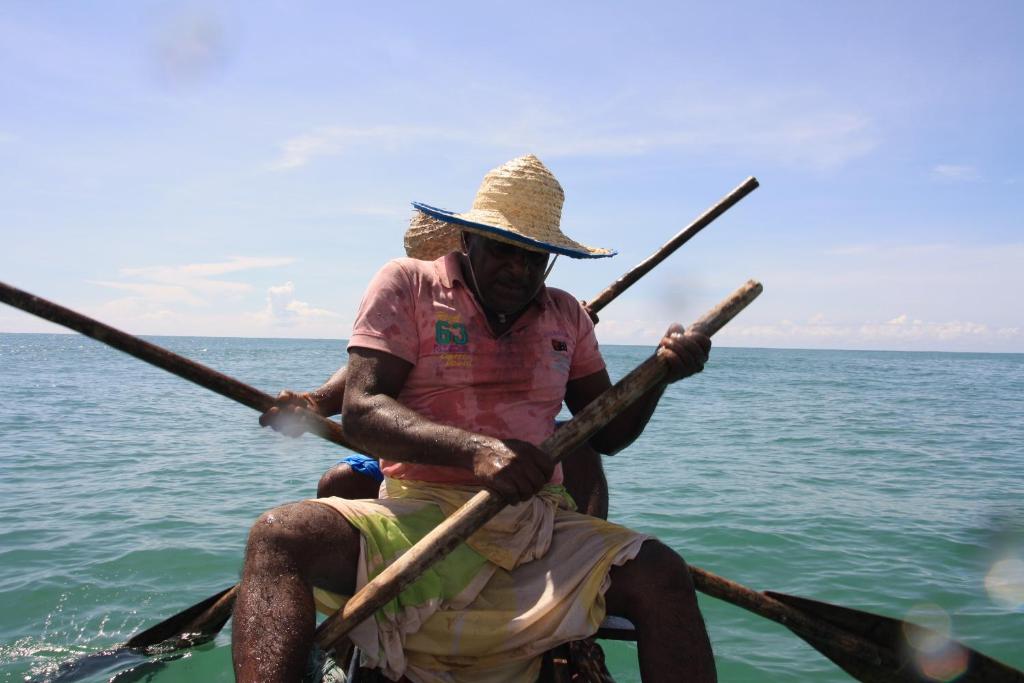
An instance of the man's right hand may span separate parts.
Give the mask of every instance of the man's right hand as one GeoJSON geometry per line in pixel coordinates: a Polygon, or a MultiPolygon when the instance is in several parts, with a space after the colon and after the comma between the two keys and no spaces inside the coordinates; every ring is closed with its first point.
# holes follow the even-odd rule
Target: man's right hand
{"type": "Polygon", "coordinates": [[[270,426],[275,430],[291,437],[298,437],[306,431],[303,421],[300,416],[299,409],[304,408],[319,414],[319,407],[309,391],[300,393],[284,390],[275,398],[275,404],[260,416],[259,422],[262,427],[270,426]]]}
{"type": "Polygon", "coordinates": [[[486,438],[480,441],[473,454],[473,473],[486,487],[499,495],[510,504],[526,501],[540,490],[549,480],[554,469],[554,463],[551,456],[530,443],[517,440],[502,440],[486,438]]]}

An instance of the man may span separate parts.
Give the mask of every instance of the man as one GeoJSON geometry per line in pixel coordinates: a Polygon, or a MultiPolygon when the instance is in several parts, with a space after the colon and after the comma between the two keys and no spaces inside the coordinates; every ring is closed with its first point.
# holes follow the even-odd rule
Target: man
{"type": "MultiPolygon", "coordinates": [[[[304,408],[326,417],[338,416],[342,410],[347,371],[343,365],[321,386],[311,391],[295,392],[288,390],[280,392],[274,405],[260,416],[259,422],[291,437],[299,437],[304,431],[303,423],[297,416],[297,408],[304,408]]],[[[606,519],[608,511],[608,494],[607,483],[600,457],[587,443],[562,460],[564,484],[580,512],[606,519]]],[[[317,483],[316,498],[337,497],[353,499],[376,498],[383,478],[376,460],[363,455],[351,453],[325,472],[317,483]]],[[[427,261],[434,261],[460,248],[460,232],[452,230],[449,224],[417,210],[414,214],[403,239],[406,255],[410,258],[427,261]]],[[[597,316],[588,310],[588,314],[594,323],[598,322],[597,316]]]]}
{"type": "MultiPolygon", "coordinates": [[[[488,173],[469,213],[451,214],[417,203],[417,209],[462,230],[464,249],[431,263],[402,259],[387,264],[369,286],[350,338],[348,375],[342,409],[346,432],[365,449],[381,457],[387,498],[378,502],[328,498],[282,506],[262,516],[251,531],[234,622],[235,673],[239,681],[298,681],[311,643],[314,621],[313,587],[348,596],[484,485],[512,505],[350,635],[367,659],[395,680],[403,675],[416,682],[535,680],[541,653],[556,644],[592,635],[606,612],[629,618],[637,628],[641,674],[644,681],[715,680],[714,662],[687,568],[681,557],[654,539],[566,509],[561,472],[537,446],[554,430],[553,420],[563,400],[575,414],[611,386],[589,319],[569,294],[543,287],[550,253],[590,258],[612,254],[571,241],[558,229],[563,191],[537,157],[527,155],[488,173]]],[[[654,388],[590,440],[598,451],[611,454],[630,444],[647,424],[665,385],[654,388]]],[[[668,383],[702,370],[711,340],[673,325],[658,346],[670,367],[668,383]]]]}

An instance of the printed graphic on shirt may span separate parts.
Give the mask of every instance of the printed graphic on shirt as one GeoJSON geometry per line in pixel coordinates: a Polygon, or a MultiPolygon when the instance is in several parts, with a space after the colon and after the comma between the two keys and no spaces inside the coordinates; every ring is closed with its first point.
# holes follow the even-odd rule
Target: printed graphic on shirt
{"type": "Polygon", "coordinates": [[[566,342],[561,340],[555,339],[551,339],[552,347],[554,351],[564,352],[568,352],[568,347],[566,342]]]}
{"type": "Polygon", "coordinates": [[[435,343],[441,346],[446,346],[450,345],[461,346],[468,344],[469,338],[467,329],[463,323],[439,319],[435,323],[435,343]]]}
{"type": "Polygon", "coordinates": [[[467,328],[458,313],[439,313],[434,325],[435,343],[435,352],[441,354],[441,362],[444,367],[468,367],[472,366],[469,348],[469,333],[467,328]]]}

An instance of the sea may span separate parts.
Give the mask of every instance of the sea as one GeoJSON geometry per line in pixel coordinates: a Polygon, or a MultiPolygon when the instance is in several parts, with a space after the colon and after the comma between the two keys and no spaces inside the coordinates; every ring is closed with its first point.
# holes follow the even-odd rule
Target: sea
{"type": "MultiPolygon", "coordinates": [[[[1022,670],[1024,662],[1024,354],[927,353],[716,348],[704,372],[669,387],[649,427],[631,447],[604,462],[611,489],[611,520],[656,535],[694,565],[759,591],[772,590],[925,624],[937,632],[1022,670]]],[[[309,435],[293,440],[258,426],[254,411],[84,337],[59,334],[0,334],[0,681],[45,681],[78,657],[106,649],[237,581],[249,526],[263,510],[312,495],[320,474],[344,455],[338,447],[309,435]]],[[[703,594],[700,600],[722,681],[849,681],[849,676],[785,627],[703,594]]],[[[150,337],[152,341],[268,392],[316,387],[347,359],[340,340],[150,337]]],[[[230,623],[214,641],[171,658],[134,661],[126,673],[113,664],[77,681],[231,682],[230,623]]],[[[946,640],[918,642],[920,665],[934,680],[953,681],[962,671],[946,640]]],[[[639,681],[635,644],[603,642],[616,681],[639,681]]],[[[610,346],[603,349],[614,381],[650,355],[650,347],[610,346]]]]}

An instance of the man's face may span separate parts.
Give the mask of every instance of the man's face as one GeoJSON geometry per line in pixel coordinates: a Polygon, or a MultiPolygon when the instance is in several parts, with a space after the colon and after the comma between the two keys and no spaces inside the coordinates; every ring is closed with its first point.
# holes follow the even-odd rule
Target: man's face
{"type": "Polygon", "coordinates": [[[543,282],[549,254],[528,250],[467,232],[465,237],[468,254],[484,304],[495,313],[513,314],[525,307],[536,293],[543,282]]]}

